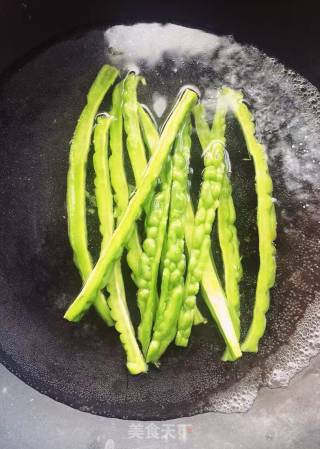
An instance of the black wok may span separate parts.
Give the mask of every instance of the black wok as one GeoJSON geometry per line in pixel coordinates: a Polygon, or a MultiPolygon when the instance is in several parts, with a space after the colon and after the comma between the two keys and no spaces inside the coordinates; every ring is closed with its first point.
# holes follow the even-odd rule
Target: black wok
{"type": "MultiPolygon", "coordinates": [[[[224,392],[227,396],[245,380],[253,376],[256,386],[266,383],[276,361],[272,358],[294,335],[307,310],[319,300],[320,275],[315,268],[319,261],[319,225],[315,216],[284,188],[285,162],[280,160],[270,169],[275,181],[275,194],[287,216],[279,215],[278,257],[279,271],[269,316],[267,332],[258,355],[247,355],[231,366],[220,362],[219,357],[223,344],[213,324],[195,330],[189,350],[183,351],[171,348],[159,371],[153,367],[147,376],[131,377],[126,373],[122,350],[114,330],[106,328],[92,312],[80,325],[71,325],[62,319],[63,311],[79,289],[80,283],[68,244],[65,211],[65,198],[68,145],[90,80],[105,57],[104,42],[99,37],[104,29],[115,24],[142,22],[171,22],[211,31],[219,35],[233,35],[237,42],[253,45],[300,74],[318,88],[320,84],[319,27],[316,7],[311,5],[307,8],[293,2],[240,2],[233,4],[222,2],[172,2],[155,5],[150,2],[58,1],[54,2],[36,1],[13,2],[3,0],[0,13],[1,78],[0,95],[0,204],[1,210],[0,257],[0,361],[11,371],[34,388],[65,404],[103,416],[136,419],[168,419],[220,409],[217,404],[224,392]],[[295,232],[286,233],[284,229],[288,213],[295,232]],[[98,30],[87,41],[85,31],[91,28],[98,30]],[[56,56],[45,52],[54,43],[56,56]],[[298,272],[299,278],[290,281],[292,275],[298,272]]],[[[305,183],[303,188],[310,204],[317,208],[319,199],[318,185],[305,183]]],[[[319,99],[314,92],[312,113],[317,116],[316,103],[319,99]]],[[[134,301],[132,286],[128,286],[128,301],[134,301]]],[[[250,260],[248,267],[253,266],[256,261],[250,260]]]]}

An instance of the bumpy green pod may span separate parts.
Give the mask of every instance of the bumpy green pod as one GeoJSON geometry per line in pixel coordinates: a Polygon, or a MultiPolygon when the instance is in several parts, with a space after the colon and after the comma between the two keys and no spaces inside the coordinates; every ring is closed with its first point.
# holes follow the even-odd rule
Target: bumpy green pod
{"type": "MultiPolygon", "coordinates": [[[[118,221],[123,214],[129,202],[129,192],[126,174],[125,172],[123,150],[123,119],[122,115],[123,103],[123,80],[113,89],[112,104],[112,109],[111,114],[114,119],[111,124],[110,135],[110,144],[111,154],[109,160],[110,173],[111,183],[114,191],[114,195],[116,206],[116,216],[118,221]]],[[[132,233],[126,245],[127,249],[127,262],[134,276],[137,276],[139,271],[142,251],[136,224],[134,224],[132,233]]]]}
{"type": "Polygon", "coordinates": [[[255,175],[257,198],[257,221],[259,241],[259,245],[260,265],[258,275],[254,308],[253,317],[249,330],[245,339],[241,346],[243,351],[248,352],[257,352],[259,341],[265,332],[266,322],[266,312],[268,311],[270,300],[270,295],[269,290],[274,285],[276,272],[275,247],[273,243],[276,237],[276,217],[274,204],[272,196],[272,180],[269,173],[266,153],[262,144],[258,142],[255,136],[255,128],[252,114],[243,101],[243,97],[242,93],[226,88],[223,91],[228,101],[229,105],[241,127],[246,143],[249,152],[252,157],[255,169],[255,175]]]}
{"type": "Polygon", "coordinates": [[[113,282],[109,282],[107,286],[110,295],[108,299],[108,304],[111,310],[111,314],[114,321],[116,330],[119,332],[121,342],[127,355],[127,362],[126,364],[129,372],[134,375],[146,372],[148,370],[147,365],[141,352],[135,336],[134,328],[131,321],[126,299],[121,268],[121,263],[119,259],[114,265],[113,274],[112,273],[113,282]]]}
{"type": "Polygon", "coordinates": [[[192,240],[192,245],[189,257],[188,267],[183,302],[178,322],[178,329],[175,341],[177,346],[187,346],[194,318],[196,299],[200,284],[207,261],[210,256],[211,238],[211,232],[216,210],[219,204],[219,199],[221,190],[221,186],[225,170],[224,157],[225,135],[225,122],[226,108],[219,95],[215,116],[212,135],[210,143],[206,148],[203,154],[205,168],[203,174],[203,182],[200,191],[198,206],[195,218],[192,240]]]}
{"type": "MultiPolygon", "coordinates": [[[[239,242],[235,225],[236,215],[232,195],[232,187],[227,172],[225,172],[223,179],[217,215],[218,217],[218,233],[224,268],[225,289],[231,316],[238,340],[240,337],[240,305],[239,282],[242,276],[242,269],[241,260],[239,252],[239,242]]],[[[205,117],[205,111],[203,105],[197,105],[194,109],[194,114],[197,133],[203,150],[204,150],[210,141],[211,132],[205,117]]],[[[235,359],[228,349],[227,349],[223,356],[223,361],[235,359]]]]}
{"type": "MultiPolygon", "coordinates": [[[[234,360],[241,356],[241,352],[238,340],[232,323],[226,298],[219,279],[217,273],[213,259],[209,258],[207,262],[202,279],[202,294],[206,304],[212,316],[216,322],[234,360]]],[[[159,135],[151,119],[146,111],[140,105],[139,112],[144,137],[147,147],[151,153],[158,143],[159,135]]],[[[188,250],[190,252],[192,245],[192,237],[194,221],[194,214],[191,200],[189,196],[186,209],[185,230],[185,237],[188,250]]],[[[207,125],[209,136],[211,131],[207,125]]],[[[197,105],[194,109],[199,107],[197,105]]]]}
{"type": "Polygon", "coordinates": [[[97,292],[107,284],[112,271],[112,267],[115,261],[120,257],[133,225],[141,213],[141,209],[153,188],[156,181],[159,176],[177,133],[185,118],[197,101],[198,97],[196,93],[190,89],[186,89],[180,99],[177,103],[165,126],[153,155],[150,160],[140,185],[131,199],[128,206],[117,227],[105,248],[101,251],[99,259],[78,297],[74,301],[65,313],[65,318],[69,320],[73,320],[84,314],[94,302],[97,292]]]}
{"type": "Polygon", "coordinates": [[[151,337],[151,333],[158,301],[157,284],[158,274],[164,239],[166,231],[168,214],[170,199],[171,181],[172,177],[171,161],[168,160],[161,176],[161,183],[160,192],[155,194],[150,205],[150,210],[145,222],[145,227],[146,237],[143,244],[143,252],[141,262],[141,270],[137,282],[139,287],[137,296],[141,319],[138,329],[138,337],[145,355],[147,354],[148,349],[151,337]]]}
{"type": "MultiPolygon", "coordinates": [[[[112,234],[114,226],[113,205],[113,201],[110,178],[108,159],[108,145],[109,129],[112,118],[106,115],[98,117],[96,126],[94,132],[94,146],[95,150],[93,160],[95,175],[95,189],[97,205],[97,209],[100,223],[100,230],[102,237],[102,250],[105,248],[112,234]]],[[[127,368],[131,374],[138,374],[147,371],[147,366],[136,340],[134,330],[127,305],[123,280],[120,259],[114,265],[107,288],[110,294],[108,302],[111,312],[112,319],[114,320],[116,329],[120,335],[120,339],[127,356],[127,368]]]]}
{"type": "MultiPolygon", "coordinates": [[[[99,107],[105,95],[118,76],[118,70],[108,65],[104,65],[99,72],[87,95],[87,103],[80,116],[74,134],[71,145],[69,159],[69,168],[67,182],[67,198],[68,230],[70,243],[73,250],[75,263],[78,268],[83,281],[87,280],[93,268],[90,254],[88,249],[86,215],[86,167],[90,146],[91,136],[95,117],[99,107]]],[[[108,325],[112,325],[112,321],[105,297],[101,292],[97,292],[95,300],[95,308],[103,319],[108,325]]],[[[78,320],[82,318],[80,314],[72,320],[78,320]]]]}
{"type": "MultiPolygon", "coordinates": [[[[161,181],[161,188],[158,194],[149,196],[148,200],[144,206],[146,211],[146,217],[145,224],[146,236],[143,246],[143,251],[139,260],[140,271],[134,275],[134,280],[138,287],[137,300],[141,318],[138,328],[138,338],[141,343],[144,354],[146,354],[149,345],[156,307],[158,301],[157,282],[161,253],[165,234],[170,195],[171,173],[170,163],[162,172],[161,181]]],[[[137,100],[137,87],[140,81],[144,83],[144,79],[131,73],[127,77],[124,83],[124,106],[123,111],[124,121],[127,137],[127,148],[137,188],[140,185],[147,163],[144,144],[140,127],[139,108],[139,104],[137,100]]]]}
{"type": "MultiPolygon", "coordinates": [[[[207,261],[203,273],[201,283],[201,289],[203,298],[224,339],[231,356],[230,360],[236,360],[242,355],[238,339],[236,335],[230,312],[228,303],[217,273],[214,261],[211,254],[207,261]]],[[[186,216],[185,236],[188,249],[192,247],[192,238],[194,223],[194,214],[191,202],[190,200],[187,205],[186,216]]]]}
{"type": "Polygon", "coordinates": [[[190,135],[191,131],[189,118],[180,130],[176,140],[175,149],[173,159],[173,171],[171,192],[169,222],[168,227],[166,249],[161,287],[161,293],[154,326],[152,340],[150,344],[147,356],[147,361],[157,362],[168,346],[173,341],[176,334],[177,323],[182,302],[184,290],[184,276],[186,261],[184,250],[184,234],[186,210],[188,199],[188,177],[190,157],[191,139],[190,135]]]}
{"type": "MultiPolygon", "coordinates": [[[[154,122],[151,117],[149,113],[140,105],[138,106],[140,121],[144,139],[147,147],[149,151],[150,155],[152,155],[155,148],[159,139],[159,135],[154,122]]],[[[203,324],[207,322],[206,317],[205,319],[196,305],[194,325],[203,324]]],[[[162,256],[161,262],[162,264],[165,253],[165,247],[162,256]]]]}

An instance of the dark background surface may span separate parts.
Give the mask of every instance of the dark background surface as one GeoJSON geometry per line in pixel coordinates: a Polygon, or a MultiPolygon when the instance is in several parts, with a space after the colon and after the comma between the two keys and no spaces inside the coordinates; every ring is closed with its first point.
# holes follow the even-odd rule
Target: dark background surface
{"type": "Polygon", "coordinates": [[[268,55],[276,57],[286,65],[299,72],[316,86],[320,86],[319,17],[319,2],[315,1],[181,1],[164,1],[160,2],[123,0],[119,1],[95,0],[88,1],[74,0],[69,1],[58,0],[54,1],[32,0],[18,1],[14,0],[2,1],[0,11],[0,28],[1,52],[0,71],[39,44],[60,34],[84,27],[118,23],[128,24],[145,21],[170,22],[207,29],[217,34],[232,34],[239,43],[250,43],[265,51],[268,55]]]}

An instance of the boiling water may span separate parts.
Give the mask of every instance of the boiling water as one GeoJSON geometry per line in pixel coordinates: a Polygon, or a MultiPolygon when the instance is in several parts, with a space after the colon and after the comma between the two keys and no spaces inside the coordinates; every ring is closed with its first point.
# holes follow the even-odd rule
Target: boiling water
{"type": "MultiPolygon", "coordinates": [[[[25,301],[35,314],[45,309],[45,317],[37,316],[37,329],[43,322],[41,340],[49,332],[45,355],[39,350],[38,360],[34,360],[29,342],[21,338],[18,351],[13,355],[10,333],[3,328],[4,350],[14,361],[17,374],[26,379],[31,367],[41,380],[41,387],[36,387],[61,401],[95,413],[123,417],[162,418],[187,415],[210,410],[227,412],[247,410],[255,399],[260,386],[284,386],[320,349],[320,298],[319,259],[320,241],[319,222],[320,152],[319,93],[307,81],[255,48],[240,45],[232,39],[174,25],[139,24],[131,26],[115,26],[107,30],[96,30],[59,42],[26,64],[4,82],[0,94],[2,126],[0,136],[1,146],[8,146],[8,141],[18,151],[18,144],[33,162],[31,178],[38,203],[35,215],[43,214],[40,222],[34,215],[25,233],[25,253],[33,252],[35,259],[33,270],[42,275],[33,288],[33,303],[25,301]],[[79,280],[73,268],[66,236],[64,195],[68,148],[67,144],[82,106],[85,93],[100,66],[107,61],[121,69],[122,76],[132,69],[146,77],[147,85],[139,87],[139,99],[150,108],[160,128],[167,116],[181,87],[192,84],[198,87],[210,122],[214,113],[216,90],[223,85],[243,90],[255,117],[258,137],[266,146],[273,181],[278,223],[277,258],[278,268],[276,285],[272,292],[267,328],[258,354],[245,354],[242,359],[232,364],[221,363],[219,357],[224,345],[212,321],[194,329],[189,348],[185,352],[172,347],[163,358],[160,370],[151,369],[148,376],[133,379],[124,372],[122,352],[112,331],[107,330],[93,317],[80,326],[61,325],[61,315],[79,288],[79,280]],[[113,376],[109,365],[109,376],[105,375],[106,351],[112,360],[120,359],[113,376]],[[95,379],[90,384],[84,368],[85,360],[95,368],[95,379]],[[51,357],[60,368],[53,371],[43,369],[53,346],[51,357]],[[63,375],[66,361],[58,358],[62,352],[68,354],[68,371],[63,375]],[[74,344],[80,356],[75,363],[74,344]],[[116,405],[107,407],[113,397],[116,405]]],[[[237,123],[229,115],[227,130],[227,147],[230,157],[239,236],[245,276],[241,286],[242,328],[245,335],[251,318],[258,263],[254,172],[237,123]]],[[[196,203],[203,161],[197,139],[194,134],[192,153],[192,197],[196,203]]],[[[95,222],[89,218],[91,242],[97,257],[99,236],[95,222]]],[[[19,173],[18,183],[26,177],[23,158],[15,164],[14,173],[19,173]]],[[[134,291],[127,274],[128,299],[134,315],[134,291]]],[[[213,251],[221,274],[221,257],[214,232],[213,251]]],[[[110,97],[103,106],[109,109],[110,97]]],[[[38,337],[32,344],[40,345],[38,337]]],[[[199,306],[207,313],[201,301],[199,306]]]]}
{"type": "MultiPolygon", "coordinates": [[[[229,37],[220,37],[197,30],[193,30],[170,24],[164,26],[157,24],[138,24],[133,26],[115,26],[105,32],[109,61],[125,71],[134,70],[145,75],[148,83],[146,101],[157,117],[161,118],[170,108],[174,94],[184,84],[194,83],[202,92],[202,102],[206,105],[208,121],[212,119],[215,107],[216,89],[224,85],[243,90],[246,100],[254,112],[258,137],[265,144],[275,185],[274,190],[279,227],[278,278],[282,277],[281,269],[284,263],[290,265],[289,277],[277,283],[271,299],[285,304],[272,304],[269,321],[276,312],[272,308],[285,307],[284,319],[266,337],[269,341],[263,350],[269,352],[267,346],[280,346],[276,352],[269,355],[260,373],[261,366],[255,369],[228,392],[218,393],[210,406],[217,411],[245,411],[256,397],[258,384],[273,386],[287,385],[292,376],[304,367],[320,348],[319,257],[309,259],[311,254],[319,253],[320,244],[319,235],[320,214],[319,210],[320,174],[319,94],[315,88],[303,78],[253,47],[241,46],[229,37]],[[282,248],[286,243],[281,241],[283,235],[296,232],[301,239],[291,251],[301,252],[301,266],[296,266],[282,254],[282,248]],[[295,222],[299,217],[317,231],[313,239],[303,236],[302,230],[295,229],[295,222]],[[307,293],[302,278],[306,267],[312,280],[307,293]],[[295,289],[301,289],[308,299],[301,304],[293,297],[296,293],[295,289]],[[290,337],[286,343],[281,347],[281,332],[290,337]],[[286,284],[287,299],[281,291],[281,284],[286,284]],[[292,326],[292,321],[297,322],[296,326],[292,326]]],[[[227,148],[230,154],[237,208],[239,236],[252,244],[241,244],[244,266],[250,269],[245,250],[251,250],[251,275],[255,274],[252,264],[257,262],[257,234],[249,229],[247,221],[254,227],[254,206],[248,211],[245,203],[255,206],[255,193],[247,185],[247,179],[254,183],[251,164],[243,150],[243,141],[231,117],[227,131],[227,148]]],[[[249,296],[253,296],[254,290],[248,281],[244,281],[245,286],[242,290],[242,301],[251,303],[249,296]]],[[[247,306],[241,305],[245,313],[247,306]]],[[[217,253],[216,244],[212,250],[217,253]]]]}

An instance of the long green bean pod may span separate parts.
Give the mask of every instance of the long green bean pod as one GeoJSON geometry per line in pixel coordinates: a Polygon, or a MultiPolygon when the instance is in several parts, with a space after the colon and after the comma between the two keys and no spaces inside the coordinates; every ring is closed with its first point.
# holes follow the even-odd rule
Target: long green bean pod
{"type": "Polygon", "coordinates": [[[224,91],[230,107],[234,114],[242,130],[246,143],[247,149],[252,157],[255,169],[255,176],[257,199],[257,222],[259,242],[259,248],[260,264],[257,282],[253,318],[248,332],[244,341],[241,346],[243,351],[248,352],[257,352],[259,341],[264,333],[266,325],[266,312],[268,311],[270,300],[270,289],[274,285],[276,272],[275,247],[273,242],[276,237],[276,217],[274,203],[272,197],[272,180],[269,173],[266,152],[264,146],[259,142],[255,136],[255,128],[252,114],[243,101],[243,94],[225,87],[224,91]]]}
{"type": "MultiPolygon", "coordinates": [[[[122,115],[123,95],[123,80],[114,88],[112,98],[112,109],[111,114],[114,119],[111,124],[110,135],[110,146],[111,152],[109,160],[110,175],[112,187],[113,187],[116,206],[116,216],[118,221],[123,214],[129,202],[129,192],[126,174],[125,172],[123,150],[123,119],[122,115]]],[[[129,266],[135,277],[138,274],[141,260],[142,251],[136,224],[134,224],[132,233],[127,243],[127,261],[129,266]]]]}
{"type": "Polygon", "coordinates": [[[150,160],[144,173],[142,181],[130,201],[128,206],[117,227],[105,248],[101,251],[99,259],[80,293],[65,313],[65,318],[69,320],[73,320],[82,316],[90,307],[94,301],[98,291],[106,285],[110,276],[114,262],[120,257],[133,225],[141,213],[141,209],[159,176],[177,133],[185,118],[197,101],[198,97],[196,93],[190,89],[186,89],[174,108],[163,130],[157,146],[150,160]]]}
{"type": "MultiPolygon", "coordinates": [[[[100,70],[87,95],[87,103],[82,112],[78,121],[71,144],[69,159],[69,168],[67,182],[67,200],[68,230],[70,243],[73,250],[74,260],[77,266],[83,281],[86,281],[92,270],[92,260],[88,249],[86,215],[86,167],[90,146],[91,136],[95,117],[99,107],[105,95],[118,76],[118,70],[105,64],[100,70]]],[[[95,307],[101,317],[108,325],[112,325],[112,321],[109,308],[103,293],[96,291],[95,307]]],[[[73,318],[76,320],[81,318],[80,314],[79,316],[73,318]]]]}
{"type": "Polygon", "coordinates": [[[172,177],[171,160],[169,159],[166,163],[161,175],[161,184],[160,191],[155,194],[150,205],[150,210],[146,218],[145,225],[146,237],[143,244],[143,252],[141,262],[141,269],[137,282],[139,287],[137,296],[141,319],[138,329],[138,337],[145,355],[147,354],[148,349],[151,337],[152,328],[157,307],[158,301],[157,282],[160,262],[167,224],[168,213],[170,200],[171,181],[172,177]]]}
{"type": "Polygon", "coordinates": [[[178,346],[187,346],[194,318],[196,299],[203,273],[207,261],[210,256],[211,238],[210,236],[215,215],[216,210],[219,204],[220,191],[225,168],[224,159],[225,133],[225,121],[226,109],[224,103],[219,95],[215,114],[213,131],[210,143],[206,148],[203,155],[205,168],[203,174],[203,182],[200,191],[198,206],[195,217],[192,240],[192,245],[189,258],[183,303],[181,309],[178,324],[178,329],[175,341],[178,346]]]}
{"type": "Polygon", "coordinates": [[[161,293],[154,326],[152,340],[150,344],[147,356],[147,361],[157,362],[168,346],[173,341],[176,334],[177,323],[182,302],[184,290],[184,276],[186,261],[184,250],[184,233],[186,209],[189,196],[188,193],[188,178],[190,157],[191,139],[190,135],[191,131],[190,121],[188,118],[179,132],[176,141],[173,159],[173,170],[171,192],[169,220],[167,235],[166,253],[164,259],[164,266],[161,285],[161,293]]]}
{"type": "MultiPolygon", "coordinates": [[[[96,126],[94,132],[94,151],[93,161],[95,173],[95,189],[97,205],[97,209],[100,223],[100,231],[102,235],[102,249],[104,248],[111,236],[114,228],[113,205],[113,201],[110,178],[108,159],[108,145],[109,129],[112,118],[105,116],[98,117],[96,126]]],[[[113,321],[114,320],[116,329],[120,335],[120,339],[127,356],[127,368],[131,374],[138,374],[147,371],[147,366],[135,337],[135,334],[127,305],[124,285],[121,268],[121,261],[117,260],[115,264],[107,286],[110,295],[108,299],[108,304],[110,308],[113,321]]]]}
{"type": "MultiPolygon", "coordinates": [[[[240,337],[240,302],[239,285],[242,275],[242,269],[241,260],[239,252],[239,242],[235,225],[236,215],[232,195],[232,186],[226,171],[223,178],[217,215],[218,221],[218,233],[224,268],[224,273],[225,289],[231,316],[238,340],[240,337]]],[[[210,141],[211,132],[209,127],[205,118],[205,111],[203,105],[196,105],[193,111],[198,136],[203,150],[206,148],[210,141]]],[[[233,360],[233,356],[227,348],[223,356],[223,360],[233,360]]]]}
{"type": "MultiPolygon", "coordinates": [[[[241,356],[241,352],[238,340],[232,323],[226,298],[217,273],[213,259],[211,257],[207,262],[203,275],[201,283],[202,294],[206,304],[212,316],[217,324],[229,350],[232,355],[233,360],[241,356]]],[[[139,112],[144,138],[151,155],[158,142],[159,135],[151,119],[146,111],[140,105],[139,112]]],[[[192,236],[194,221],[194,214],[191,200],[189,196],[186,209],[185,230],[185,237],[188,250],[190,252],[192,245],[192,236]]],[[[209,138],[210,136],[210,130],[207,125],[209,138]]],[[[204,121],[206,125],[208,124],[204,121]]]]}

